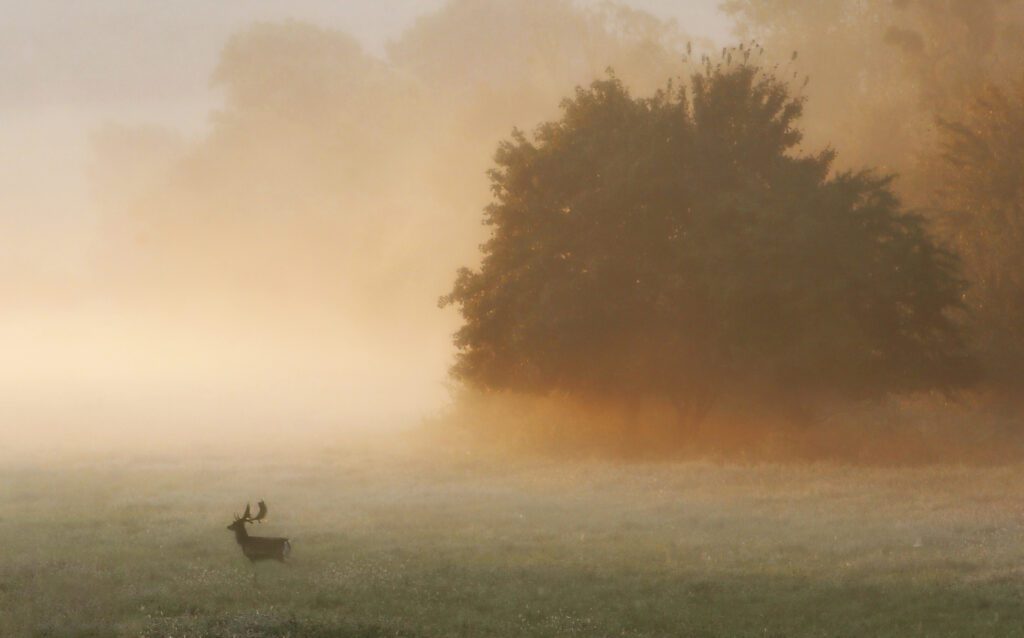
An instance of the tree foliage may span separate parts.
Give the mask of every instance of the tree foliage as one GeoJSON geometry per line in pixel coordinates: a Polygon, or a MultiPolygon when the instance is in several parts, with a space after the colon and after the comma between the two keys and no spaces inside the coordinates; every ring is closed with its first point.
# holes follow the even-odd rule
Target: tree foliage
{"type": "Polygon", "coordinates": [[[900,173],[899,192],[916,204],[924,204],[931,190],[930,175],[919,172],[921,155],[930,152],[936,141],[935,116],[956,119],[961,108],[986,81],[1003,82],[1018,75],[1024,47],[1024,4],[1019,0],[830,0],[822,3],[803,0],[725,0],[722,8],[736,19],[739,33],[762,43],[768,50],[782,57],[780,70],[810,75],[814,80],[806,90],[809,100],[803,127],[811,144],[831,143],[844,151],[840,160],[845,167],[876,166],[900,173]],[[783,69],[793,51],[800,52],[794,69],[783,69]]]}
{"type": "Polygon", "coordinates": [[[1009,91],[991,85],[981,91],[957,121],[940,121],[943,150],[940,161],[932,167],[944,229],[964,259],[966,277],[972,283],[967,299],[975,316],[979,350],[996,377],[1017,378],[1024,367],[1024,83],[1009,91]]]}
{"type": "MultiPolygon", "coordinates": [[[[621,398],[662,397],[689,411],[702,412],[714,397],[726,394],[799,401],[816,396],[867,397],[900,390],[947,387],[963,380],[966,368],[958,326],[951,314],[960,309],[963,289],[955,257],[932,240],[919,217],[904,211],[890,188],[890,179],[867,172],[831,175],[832,151],[807,156],[797,151],[802,103],[782,81],[747,62],[714,66],[710,62],[684,87],[670,86],[649,98],[634,98],[615,76],[595,82],[564,102],[562,118],[539,127],[532,138],[518,131],[498,149],[490,175],[495,199],[484,214],[492,232],[478,269],[462,269],[444,303],[458,305],[465,322],[454,338],[459,351],[454,375],[481,389],[621,398]]],[[[741,49],[728,55],[749,60],[741,49]]]]}

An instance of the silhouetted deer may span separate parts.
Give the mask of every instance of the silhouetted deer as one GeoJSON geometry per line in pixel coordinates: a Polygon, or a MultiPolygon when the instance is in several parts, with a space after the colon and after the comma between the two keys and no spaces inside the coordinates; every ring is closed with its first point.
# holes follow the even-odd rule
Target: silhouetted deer
{"type": "Polygon", "coordinates": [[[235,521],[226,528],[235,533],[236,541],[241,547],[244,555],[251,561],[268,560],[272,559],[283,562],[290,553],[291,547],[289,540],[285,538],[254,537],[248,535],[245,524],[261,522],[266,516],[268,509],[264,501],[259,501],[258,506],[259,510],[255,518],[251,514],[251,509],[248,503],[242,517],[235,516],[235,521]]]}

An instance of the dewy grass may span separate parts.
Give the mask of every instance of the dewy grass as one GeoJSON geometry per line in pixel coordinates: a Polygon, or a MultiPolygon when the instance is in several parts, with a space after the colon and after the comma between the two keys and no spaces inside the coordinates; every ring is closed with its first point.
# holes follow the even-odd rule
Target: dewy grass
{"type": "Polygon", "coordinates": [[[362,456],[330,453],[276,460],[148,460],[8,467],[0,473],[0,636],[1024,636],[1024,536],[1018,499],[1024,487],[1024,468],[863,469],[832,466],[739,466],[699,464],[624,464],[442,460],[424,455],[376,452],[362,456]],[[292,564],[251,564],[242,557],[225,527],[245,503],[262,498],[273,504],[270,518],[257,532],[292,537],[292,564]]]}

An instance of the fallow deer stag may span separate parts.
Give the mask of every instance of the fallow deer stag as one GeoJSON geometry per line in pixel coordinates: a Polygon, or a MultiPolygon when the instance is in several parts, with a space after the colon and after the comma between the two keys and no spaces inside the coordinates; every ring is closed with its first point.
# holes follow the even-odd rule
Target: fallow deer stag
{"type": "Polygon", "coordinates": [[[248,503],[242,517],[235,516],[235,521],[226,528],[234,532],[237,543],[241,546],[244,556],[253,562],[263,560],[277,560],[284,563],[286,557],[290,554],[291,546],[288,538],[277,538],[249,536],[245,526],[250,523],[259,523],[266,517],[268,509],[264,501],[259,501],[258,506],[258,512],[254,518],[251,514],[251,509],[248,503]]]}

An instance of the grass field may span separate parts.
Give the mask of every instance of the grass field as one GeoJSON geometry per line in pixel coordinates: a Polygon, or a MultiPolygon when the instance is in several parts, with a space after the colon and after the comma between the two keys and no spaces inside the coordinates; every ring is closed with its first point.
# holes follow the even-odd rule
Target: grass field
{"type": "Polygon", "coordinates": [[[1024,636],[1024,467],[892,469],[794,466],[521,462],[342,447],[280,458],[255,455],[245,458],[145,456],[9,463],[0,468],[0,635],[14,636],[1024,636]],[[293,564],[248,564],[225,527],[246,502],[261,498],[270,503],[270,520],[254,532],[292,537],[293,564]]]}

